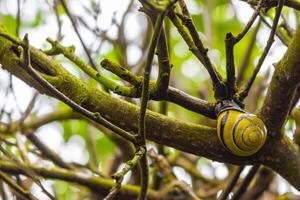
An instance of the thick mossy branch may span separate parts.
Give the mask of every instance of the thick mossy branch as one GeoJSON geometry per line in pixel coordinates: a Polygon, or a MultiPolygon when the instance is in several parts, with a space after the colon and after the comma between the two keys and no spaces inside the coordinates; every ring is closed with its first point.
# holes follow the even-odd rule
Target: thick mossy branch
{"type": "Polygon", "coordinates": [[[139,88],[133,87],[135,86],[129,87],[121,85],[120,85],[112,80],[101,74],[97,71],[91,66],[84,62],[82,59],[75,55],[75,48],[74,46],[66,47],[62,46],[59,42],[54,41],[48,37],[47,41],[53,46],[50,50],[45,51],[45,53],[49,55],[53,55],[62,54],[75,64],[82,70],[92,78],[102,84],[107,88],[113,92],[120,95],[130,97],[135,97],[137,92],[139,88]]]}
{"type": "MultiPolygon", "coordinates": [[[[159,114],[151,111],[147,111],[146,123],[147,129],[147,139],[191,153],[217,161],[238,164],[264,164],[275,170],[292,184],[295,188],[300,189],[300,160],[299,151],[290,140],[286,138],[276,141],[271,141],[266,145],[261,154],[247,158],[240,158],[232,155],[225,150],[219,142],[217,138],[216,129],[200,125],[179,121],[159,114]]],[[[106,119],[124,129],[129,130],[136,131],[139,111],[138,107],[125,101],[113,97],[108,94],[88,85],[68,72],[56,61],[39,50],[31,46],[31,57],[35,68],[45,72],[51,72],[51,79],[47,79],[50,83],[67,96],[78,104],[91,111],[100,113],[106,119]]],[[[0,61],[2,67],[14,75],[40,91],[49,94],[49,92],[42,87],[27,74],[20,65],[18,54],[14,51],[13,44],[6,39],[1,37],[0,40],[0,61]]],[[[266,100],[265,105],[268,109],[262,112],[261,116],[266,122],[269,128],[282,113],[281,107],[287,102],[287,95],[280,95],[289,92],[290,88],[287,88],[278,95],[274,89],[278,86],[273,79],[266,100]],[[275,106],[275,113],[273,113],[272,99],[276,102],[280,103],[280,109],[275,106]]],[[[274,78],[284,76],[283,80],[290,79],[289,87],[298,80],[295,76],[299,71],[299,61],[300,45],[298,40],[294,39],[289,50],[277,70],[289,72],[280,76],[277,71],[274,78]]],[[[299,38],[300,31],[298,30],[295,38],[299,38]]],[[[281,84],[286,82],[279,79],[281,84]]]]}
{"type": "MultiPolygon", "coordinates": [[[[114,180],[109,180],[93,176],[88,175],[81,172],[76,172],[62,169],[58,168],[45,168],[32,165],[33,166],[22,166],[22,169],[19,165],[6,161],[0,160],[0,170],[7,173],[14,174],[22,174],[26,175],[23,169],[29,169],[33,171],[37,174],[43,177],[53,179],[57,179],[75,183],[85,186],[96,192],[105,195],[110,191],[108,190],[116,184],[112,181],[114,180]]],[[[138,196],[139,190],[139,186],[128,185],[124,185],[121,189],[118,197],[122,199],[133,199],[138,196]]],[[[158,192],[149,189],[148,195],[148,199],[160,199],[158,192]]]]}
{"type": "MultiPolygon", "coordinates": [[[[157,88],[159,88],[158,83],[159,85],[159,79],[155,85],[154,80],[150,82],[151,93],[150,94],[150,98],[156,100],[165,100],[171,102],[198,113],[211,118],[216,118],[214,108],[214,104],[194,97],[180,90],[173,87],[169,86],[165,94],[163,95],[157,94],[157,88]]],[[[126,70],[121,66],[105,58],[101,63],[102,67],[114,73],[118,76],[131,83],[137,86],[142,84],[143,78],[137,76],[131,72],[126,70]]],[[[138,91],[136,97],[140,97],[142,91],[138,91]]]]}
{"type": "MultiPolygon", "coordinates": [[[[79,184],[85,186],[91,190],[95,192],[101,196],[104,196],[109,193],[110,188],[114,187],[116,185],[113,180],[106,179],[95,176],[85,174],[87,173],[73,171],[57,168],[47,168],[41,167],[34,165],[17,165],[11,162],[0,160],[0,170],[6,173],[14,175],[19,175],[21,174],[26,175],[26,170],[30,170],[42,177],[49,179],[56,179],[68,182],[79,184]]],[[[149,189],[147,196],[148,200],[174,200],[174,194],[181,195],[183,199],[190,200],[199,200],[193,193],[188,185],[182,182],[178,181],[173,181],[165,186],[162,190],[157,191],[149,189]]],[[[119,192],[116,197],[116,199],[129,200],[136,199],[139,194],[140,187],[133,185],[126,184],[121,187],[119,192]]]]}
{"type": "Polygon", "coordinates": [[[116,63],[113,62],[107,59],[105,59],[101,61],[101,66],[107,70],[113,73],[121,78],[126,81],[130,83],[135,86],[137,86],[141,85],[142,81],[142,78],[137,76],[128,70],[126,68],[122,67],[116,63]]]}

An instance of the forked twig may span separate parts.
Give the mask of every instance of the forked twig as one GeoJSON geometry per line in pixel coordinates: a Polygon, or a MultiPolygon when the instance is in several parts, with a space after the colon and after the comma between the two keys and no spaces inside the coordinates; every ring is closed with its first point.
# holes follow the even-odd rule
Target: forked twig
{"type": "Polygon", "coordinates": [[[7,39],[16,44],[21,46],[25,49],[27,49],[27,51],[24,50],[24,55],[28,57],[28,59],[25,59],[24,63],[20,61],[20,65],[23,65],[25,70],[35,79],[42,85],[47,89],[54,95],[68,105],[77,112],[78,112],[92,120],[102,125],[118,134],[118,135],[131,142],[136,145],[136,139],[134,135],[126,131],[111,123],[101,116],[100,113],[94,113],[80,106],[75,102],[69,98],[48,82],[31,66],[30,59],[30,45],[23,42],[20,42],[14,38],[10,37],[8,34],[1,32],[0,35],[1,36],[7,39]]]}
{"type": "Polygon", "coordinates": [[[145,154],[146,153],[146,149],[142,147],[139,147],[134,156],[131,160],[127,161],[125,165],[120,172],[112,175],[112,178],[114,178],[116,182],[116,185],[112,188],[111,189],[109,193],[103,200],[113,200],[116,195],[117,195],[121,188],[121,185],[125,175],[134,167],[136,166],[141,159],[145,154]]]}

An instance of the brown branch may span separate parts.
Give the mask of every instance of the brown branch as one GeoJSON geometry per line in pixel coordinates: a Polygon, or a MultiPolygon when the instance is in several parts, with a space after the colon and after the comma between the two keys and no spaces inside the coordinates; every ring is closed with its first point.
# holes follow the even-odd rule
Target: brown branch
{"type": "MultiPolygon", "coordinates": [[[[166,100],[173,103],[177,104],[185,108],[193,111],[208,117],[211,118],[215,118],[214,108],[214,104],[208,102],[201,99],[199,99],[188,94],[180,90],[173,87],[169,86],[165,96],[160,97],[156,97],[155,92],[151,91],[150,98],[156,100],[166,100]]],[[[143,79],[141,77],[137,77],[136,75],[115,63],[112,62],[107,59],[104,59],[101,63],[102,66],[127,81],[134,85],[140,85],[143,79]]],[[[138,94],[136,97],[140,97],[140,92],[135,93],[138,94]]],[[[154,87],[153,85],[151,88],[154,87]]]]}
{"type": "Polygon", "coordinates": [[[243,88],[239,93],[239,100],[242,101],[246,98],[257,75],[268,53],[274,41],[274,38],[279,20],[280,16],[285,0],[279,0],[278,3],[276,10],[276,13],[274,19],[273,25],[268,39],[267,44],[261,56],[258,61],[258,63],[252,75],[249,80],[243,88]]]}
{"type": "Polygon", "coordinates": [[[148,178],[149,174],[146,153],[147,152],[146,145],[146,111],[149,98],[150,94],[149,86],[150,80],[150,76],[152,67],[152,63],[154,56],[155,51],[161,32],[165,15],[167,11],[168,10],[166,10],[161,13],[159,13],[155,22],[153,35],[152,36],[149,48],[148,54],[144,71],[144,76],[142,91],[140,110],[139,114],[138,127],[138,134],[137,143],[138,147],[141,147],[145,149],[145,152],[141,159],[140,163],[141,173],[141,193],[138,200],[142,200],[146,199],[147,190],[148,186],[148,178]]]}
{"type": "Polygon", "coordinates": [[[90,51],[85,44],[83,40],[81,35],[80,34],[76,23],[74,17],[71,13],[67,6],[67,3],[66,5],[65,0],[59,0],[64,9],[67,14],[67,15],[69,18],[75,31],[75,32],[77,35],[82,45],[87,56],[89,60],[89,62],[94,69],[97,70],[97,68],[90,54],[90,51]]]}
{"type": "Polygon", "coordinates": [[[235,39],[231,33],[227,33],[226,36],[225,40],[226,52],[226,70],[227,78],[226,83],[228,91],[228,92],[227,98],[231,98],[230,99],[235,95],[237,90],[236,85],[235,65],[234,56],[234,42],[233,40],[235,39]]]}
{"type": "MultiPolygon", "coordinates": [[[[112,175],[112,178],[114,178],[116,182],[116,185],[113,187],[112,188],[109,193],[104,199],[105,200],[113,200],[119,192],[121,188],[121,185],[123,181],[125,175],[136,166],[141,159],[145,156],[146,150],[146,149],[142,147],[140,148],[139,148],[132,159],[126,162],[125,166],[123,167],[121,171],[112,175]]],[[[146,193],[145,196],[147,195],[146,193]]]]}
{"type": "MultiPolygon", "coordinates": [[[[289,40],[287,40],[287,38],[278,30],[280,29],[276,29],[276,33],[275,33],[277,37],[282,43],[283,45],[288,46],[289,44],[289,40]]],[[[266,20],[264,15],[260,14],[260,18],[263,23],[271,30],[272,29],[272,25],[266,20]]]]}
{"type": "Polygon", "coordinates": [[[240,65],[238,68],[239,70],[236,81],[238,86],[240,86],[242,81],[244,80],[245,73],[247,68],[248,68],[251,55],[255,46],[257,34],[260,28],[261,24],[261,19],[259,19],[258,23],[254,29],[254,30],[249,41],[248,48],[247,46],[246,52],[245,52],[240,65]]]}
{"type": "MultiPolygon", "coordinates": [[[[3,172],[11,174],[16,175],[22,174],[26,176],[25,170],[30,170],[42,177],[49,179],[56,179],[72,183],[75,183],[86,187],[98,194],[104,196],[108,194],[110,189],[116,185],[113,180],[101,178],[100,177],[88,175],[84,173],[79,172],[75,172],[58,168],[48,168],[40,167],[33,165],[24,165],[20,168],[13,163],[6,161],[0,160],[0,168],[3,172]]],[[[192,200],[199,200],[191,190],[189,186],[185,183],[177,181],[175,181],[166,185],[162,190],[158,191],[153,190],[149,189],[147,196],[147,200],[173,200],[178,195],[185,199],[192,200]]],[[[116,197],[116,199],[129,200],[136,199],[139,194],[140,187],[134,185],[126,184],[121,187],[120,191],[116,197]]]]}
{"type": "Polygon", "coordinates": [[[162,97],[166,95],[169,84],[171,68],[169,51],[168,46],[166,40],[166,36],[164,27],[162,27],[161,33],[159,37],[160,37],[157,45],[157,49],[158,61],[159,68],[158,77],[156,82],[154,91],[153,93],[156,98],[162,97]]]}
{"type": "MultiPolygon", "coordinates": [[[[254,164],[261,163],[270,167],[285,178],[296,188],[300,188],[300,160],[299,152],[287,137],[276,140],[269,139],[260,153],[252,157],[246,158],[236,157],[227,152],[218,141],[215,129],[200,125],[183,122],[147,110],[147,139],[158,143],[167,145],[175,148],[184,151],[222,162],[227,162],[240,165],[245,164],[254,164]]],[[[68,72],[57,62],[40,51],[32,47],[31,54],[34,66],[42,72],[52,74],[52,76],[47,76],[47,80],[56,88],[75,102],[80,105],[89,110],[103,114],[104,117],[113,123],[127,130],[137,131],[138,107],[122,100],[118,99],[87,85],[81,80],[75,77],[68,72]]],[[[300,77],[299,62],[299,57],[300,47],[299,40],[295,39],[300,37],[300,27],[299,25],[290,46],[285,56],[277,67],[260,116],[265,122],[268,128],[269,134],[280,134],[277,122],[281,125],[286,118],[287,114],[284,109],[289,108],[288,103],[291,95],[299,82],[300,77]]],[[[0,40],[0,62],[3,68],[26,82],[40,91],[47,94],[52,94],[45,88],[44,88],[29,75],[24,70],[20,64],[18,55],[12,46],[14,45],[8,40],[2,37],[0,40]]],[[[4,29],[1,26],[1,34],[4,29]]]]}
{"type": "MultiPolygon", "coordinates": [[[[300,2],[296,0],[285,0],[287,1],[283,4],[286,6],[293,8],[297,10],[300,10],[300,2]]],[[[269,0],[271,1],[267,1],[267,3],[263,6],[268,9],[272,7],[276,7],[277,4],[279,0],[269,0]]],[[[257,5],[257,4],[259,0],[240,0],[246,2],[252,5],[257,5]]]]}
{"type": "Polygon", "coordinates": [[[204,66],[207,70],[212,80],[213,85],[215,89],[215,94],[216,98],[219,98],[224,96],[224,85],[223,81],[220,75],[218,75],[218,74],[207,56],[207,50],[204,51],[206,52],[201,52],[196,45],[193,38],[192,33],[190,33],[188,28],[186,26],[188,25],[184,25],[184,21],[188,23],[191,20],[186,20],[173,10],[171,10],[168,14],[169,18],[177,29],[180,34],[185,41],[187,45],[188,45],[190,50],[204,66]]]}
{"type": "Polygon", "coordinates": [[[226,34],[225,42],[226,50],[226,71],[227,77],[226,84],[228,92],[227,93],[226,98],[233,98],[236,94],[237,90],[236,85],[235,64],[234,57],[234,47],[238,42],[242,40],[243,37],[247,34],[260,12],[264,0],[260,0],[257,7],[253,13],[251,17],[244,28],[241,33],[239,33],[235,38],[230,32],[226,34]]]}
{"type": "Polygon", "coordinates": [[[273,172],[269,169],[265,167],[262,167],[259,171],[257,175],[256,179],[253,185],[242,195],[241,199],[246,200],[250,200],[257,199],[268,189],[274,178],[275,177],[273,172]]]}
{"type": "Polygon", "coordinates": [[[257,6],[254,11],[251,17],[244,28],[242,32],[237,35],[234,40],[234,43],[238,43],[247,33],[250,29],[252,25],[256,19],[257,17],[260,13],[261,9],[263,6],[266,0],[259,0],[257,6]]]}
{"type": "Polygon", "coordinates": [[[231,180],[229,181],[228,185],[224,191],[222,193],[218,199],[219,200],[225,200],[229,197],[228,196],[236,184],[239,179],[240,175],[242,172],[245,166],[242,166],[238,167],[234,173],[234,175],[233,175],[231,180]]]}
{"type": "Polygon", "coordinates": [[[4,181],[7,185],[15,191],[16,195],[22,199],[27,200],[37,200],[37,198],[33,196],[30,192],[26,191],[21,187],[13,180],[7,175],[1,171],[0,172],[0,179],[4,181]]]}
{"type": "Polygon", "coordinates": [[[53,151],[40,141],[38,137],[29,129],[30,130],[27,130],[25,134],[28,139],[41,151],[41,153],[52,161],[57,165],[63,168],[68,169],[74,169],[74,165],[73,167],[71,164],[64,162],[60,156],[53,151]]]}
{"type": "Polygon", "coordinates": [[[185,3],[184,0],[179,0],[179,4],[181,8],[183,15],[183,17],[181,17],[183,23],[187,28],[199,53],[199,58],[202,63],[209,73],[216,90],[223,89],[222,86],[222,80],[223,82],[221,75],[220,75],[212,64],[207,54],[208,50],[209,49],[205,48],[200,38],[193,21],[191,16],[185,3]]]}
{"type": "MultiPolygon", "coordinates": [[[[58,168],[51,168],[51,169],[40,167],[33,165],[25,166],[24,164],[21,169],[13,163],[1,160],[0,161],[0,170],[6,173],[13,174],[19,174],[28,175],[24,171],[25,169],[33,171],[40,176],[50,179],[56,179],[79,184],[85,186],[89,188],[93,191],[104,195],[108,194],[110,188],[116,184],[112,181],[114,180],[109,180],[93,176],[78,172],[75,172],[58,168]]],[[[123,185],[118,196],[122,199],[133,199],[137,197],[139,192],[139,187],[131,185],[123,185]]],[[[161,199],[158,192],[149,189],[148,195],[148,199],[161,199]]]]}
{"type": "Polygon", "coordinates": [[[238,189],[234,194],[232,198],[232,200],[239,200],[241,196],[242,196],[253,179],[260,166],[258,165],[256,165],[251,168],[251,169],[248,173],[241,185],[238,189]]]}
{"type": "Polygon", "coordinates": [[[26,59],[24,60],[24,64],[20,61],[19,60],[19,65],[23,65],[24,69],[30,74],[31,74],[33,78],[50,91],[51,93],[64,102],[72,108],[78,112],[91,119],[98,123],[99,123],[112,130],[116,133],[135,144],[136,142],[135,136],[112,124],[104,118],[98,113],[94,113],[82,107],[75,102],[69,98],[48,82],[40,75],[38,73],[31,65],[30,51],[29,44],[23,43],[25,42],[20,42],[17,40],[4,33],[0,33],[0,35],[19,45],[21,45],[24,49],[24,55],[26,59]]]}

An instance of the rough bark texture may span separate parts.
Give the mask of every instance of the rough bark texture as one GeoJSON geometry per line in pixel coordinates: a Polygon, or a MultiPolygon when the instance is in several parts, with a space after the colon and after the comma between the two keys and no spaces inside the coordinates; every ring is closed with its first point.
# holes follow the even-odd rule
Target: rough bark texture
{"type": "MultiPolygon", "coordinates": [[[[260,163],[268,166],[280,174],[296,188],[300,191],[300,157],[298,149],[295,146],[287,137],[280,137],[276,139],[270,137],[264,148],[257,155],[247,158],[240,158],[232,155],[227,152],[218,141],[215,128],[179,121],[148,110],[147,115],[147,139],[191,153],[217,161],[238,164],[255,164],[260,163]]],[[[31,54],[34,67],[53,85],[67,96],[80,105],[92,111],[98,112],[108,120],[126,130],[137,130],[138,115],[139,111],[138,107],[122,100],[113,97],[95,88],[89,86],[65,70],[60,64],[37,49],[31,47],[31,54]]],[[[278,135],[287,115],[286,109],[290,106],[285,102],[292,96],[297,80],[299,84],[300,76],[300,26],[298,26],[298,30],[286,54],[282,60],[277,66],[263,107],[260,115],[267,125],[269,129],[269,135],[278,135]]],[[[6,39],[0,37],[0,62],[3,68],[41,92],[49,94],[23,70],[19,63],[19,56],[14,45],[6,39]]],[[[1,27],[0,31],[5,31],[1,27]]]]}

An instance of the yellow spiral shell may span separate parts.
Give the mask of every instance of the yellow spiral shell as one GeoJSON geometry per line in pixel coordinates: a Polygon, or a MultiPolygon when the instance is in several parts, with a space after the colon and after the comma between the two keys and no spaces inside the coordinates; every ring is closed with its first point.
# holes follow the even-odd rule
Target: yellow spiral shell
{"type": "Polygon", "coordinates": [[[246,157],[255,154],[264,144],[266,140],[267,136],[267,131],[265,126],[262,120],[255,115],[246,113],[241,110],[227,109],[228,110],[221,111],[218,116],[217,121],[217,131],[218,137],[223,146],[233,154],[239,156],[246,157]]]}

